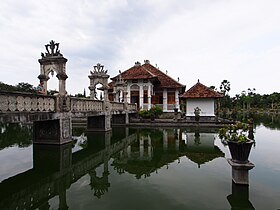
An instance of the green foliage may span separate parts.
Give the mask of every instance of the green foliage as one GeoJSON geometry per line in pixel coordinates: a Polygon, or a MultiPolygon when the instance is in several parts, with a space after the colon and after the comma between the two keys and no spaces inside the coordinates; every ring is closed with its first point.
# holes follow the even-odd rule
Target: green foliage
{"type": "Polygon", "coordinates": [[[239,122],[237,123],[232,125],[226,126],[220,129],[218,134],[220,139],[223,141],[233,141],[239,143],[244,143],[248,141],[249,141],[248,135],[249,133],[249,129],[248,125],[244,123],[239,122]]]}
{"type": "Polygon", "coordinates": [[[10,92],[14,92],[16,91],[21,92],[36,93],[36,88],[34,87],[30,84],[22,82],[17,84],[16,86],[6,84],[2,82],[0,82],[0,90],[8,91],[10,92]]]}
{"type": "Polygon", "coordinates": [[[163,110],[158,106],[153,106],[149,111],[151,116],[155,116],[153,117],[158,118],[163,112],[163,110]]]}
{"type": "Polygon", "coordinates": [[[154,106],[149,110],[140,110],[138,113],[139,116],[144,119],[147,119],[152,118],[150,119],[158,118],[163,112],[163,110],[158,106],[154,106]]]}
{"type": "Polygon", "coordinates": [[[26,147],[32,144],[32,130],[30,127],[21,125],[22,124],[16,124],[10,123],[8,124],[0,123],[0,150],[6,147],[12,146],[13,145],[17,145],[20,147],[26,147]]]}

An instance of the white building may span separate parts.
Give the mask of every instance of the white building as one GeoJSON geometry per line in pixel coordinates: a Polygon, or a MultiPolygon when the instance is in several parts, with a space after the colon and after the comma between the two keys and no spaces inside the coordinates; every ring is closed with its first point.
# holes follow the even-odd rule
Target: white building
{"type": "Polygon", "coordinates": [[[224,97],[223,96],[223,94],[217,92],[210,88],[209,88],[202,84],[198,81],[198,82],[183,94],[180,97],[183,102],[184,99],[185,103],[185,108],[186,116],[189,117],[194,117],[195,115],[194,110],[198,107],[200,111],[200,116],[203,117],[207,117],[211,118],[215,117],[215,115],[216,99],[224,97]]]}
{"type": "Polygon", "coordinates": [[[134,66],[116,76],[112,78],[112,82],[108,85],[111,87],[111,92],[109,92],[109,99],[112,101],[126,101],[129,103],[137,103],[138,108],[146,110],[150,109],[154,105],[160,106],[164,112],[173,112],[175,107],[180,111],[179,100],[179,95],[185,91],[185,86],[181,84],[177,81],[172,78],[165,73],[161,71],[157,68],[150,64],[149,60],[145,60],[142,66],[140,62],[136,62],[134,66]]]}

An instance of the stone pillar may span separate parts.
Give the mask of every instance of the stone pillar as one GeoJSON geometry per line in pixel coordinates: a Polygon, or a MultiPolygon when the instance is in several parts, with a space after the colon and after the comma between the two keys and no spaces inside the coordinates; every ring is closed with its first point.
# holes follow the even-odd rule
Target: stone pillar
{"type": "Polygon", "coordinates": [[[60,52],[59,47],[59,43],[55,43],[52,39],[49,44],[45,45],[47,53],[41,53],[42,58],[38,60],[40,64],[40,74],[38,77],[39,80],[44,82],[45,95],[46,93],[47,95],[47,81],[49,80],[49,76],[47,76],[51,73],[53,75],[55,71],[58,74],[56,75],[59,80],[59,94],[60,96],[64,96],[67,94],[65,86],[66,79],[69,77],[66,74],[66,65],[67,59],[63,57],[63,56],[60,52]]]}
{"type": "Polygon", "coordinates": [[[163,111],[166,112],[167,110],[167,91],[165,88],[163,91],[163,111]]]}
{"type": "Polygon", "coordinates": [[[90,131],[110,131],[111,129],[111,115],[108,113],[104,114],[106,115],[94,116],[88,116],[87,121],[87,130],[90,131]]]}
{"type": "Polygon", "coordinates": [[[64,96],[67,94],[66,87],[66,79],[69,77],[64,73],[59,73],[58,75],[57,73],[57,77],[59,80],[59,95],[64,96]]]}
{"type": "Polygon", "coordinates": [[[228,163],[231,165],[232,169],[232,179],[235,184],[248,185],[249,183],[249,170],[251,170],[255,166],[252,162],[248,161],[250,162],[243,164],[236,163],[234,162],[230,159],[228,159],[228,163]]]}
{"type": "Polygon", "coordinates": [[[55,118],[53,120],[37,121],[33,122],[34,128],[33,126],[34,132],[33,139],[33,143],[44,144],[64,144],[72,141],[72,122],[71,118],[70,113],[55,113],[53,117],[55,118]]]}

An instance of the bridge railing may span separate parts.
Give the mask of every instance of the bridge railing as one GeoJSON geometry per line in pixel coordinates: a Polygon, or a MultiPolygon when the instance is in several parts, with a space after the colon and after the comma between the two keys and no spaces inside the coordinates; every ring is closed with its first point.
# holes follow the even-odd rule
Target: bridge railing
{"type": "Polygon", "coordinates": [[[38,112],[54,112],[56,109],[56,97],[52,96],[47,96],[34,94],[17,92],[9,92],[1,91],[0,94],[0,112],[4,113],[15,112],[33,112],[31,111],[38,112]]]}
{"type": "Polygon", "coordinates": [[[96,111],[103,111],[103,101],[97,100],[87,99],[81,98],[77,98],[71,97],[71,108],[70,108],[72,112],[79,112],[96,111]]]}

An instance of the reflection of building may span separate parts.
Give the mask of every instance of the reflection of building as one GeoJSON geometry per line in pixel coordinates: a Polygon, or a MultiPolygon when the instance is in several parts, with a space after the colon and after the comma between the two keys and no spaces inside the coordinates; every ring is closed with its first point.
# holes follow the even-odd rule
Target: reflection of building
{"type": "Polygon", "coordinates": [[[186,108],[186,116],[189,117],[195,117],[194,110],[197,107],[201,108],[200,109],[200,116],[202,117],[206,117],[211,118],[215,117],[215,99],[224,97],[223,96],[223,95],[217,92],[210,88],[209,88],[202,84],[198,81],[198,82],[183,94],[179,97],[183,100],[185,100],[186,108]]]}
{"type": "Polygon", "coordinates": [[[216,146],[214,144],[214,133],[188,133],[179,129],[167,129],[161,130],[146,130],[140,133],[137,142],[129,146],[119,153],[114,159],[113,164],[119,173],[124,173],[125,171],[131,174],[135,174],[136,178],[146,177],[164,166],[168,167],[169,164],[177,160],[180,162],[180,156],[187,156],[192,161],[200,165],[210,161],[218,157],[224,157],[224,153],[216,146]]]}
{"type": "Polygon", "coordinates": [[[164,112],[169,112],[174,111],[174,108],[179,108],[179,94],[183,93],[185,89],[185,86],[176,81],[169,76],[161,71],[157,68],[150,64],[149,60],[145,60],[145,62],[142,66],[140,62],[136,62],[134,66],[116,76],[112,78],[113,82],[109,84],[112,88],[109,96],[110,100],[119,101],[127,100],[128,103],[136,103],[139,108],[144,109],[150,109],[152,105],[157,105],[161,107],[164,112]],[[118,87],[120,84],[124,85],[123,92],[117,92],[122,89],[118,87]]]}
{"type": "Polygon", "coordinates": [[[224,153],[214,144],[215,138],[215,134],[213,133],[201,133],[197,132],[191,133],[186,133],[186,152],[187,150],[186,156],[192,161],[198,164],[198,168],[200,165],[213,160],[214,159],[220,157],[224,157],[224,153]]]}

